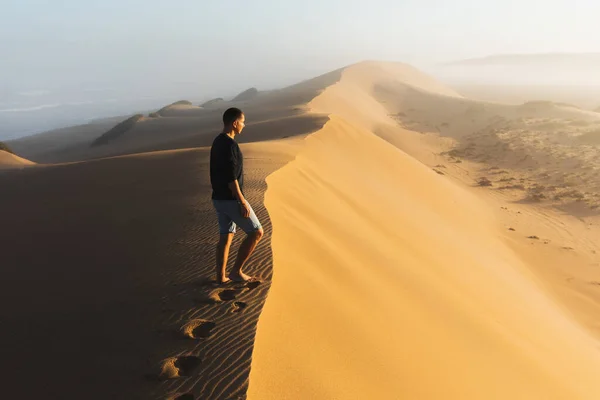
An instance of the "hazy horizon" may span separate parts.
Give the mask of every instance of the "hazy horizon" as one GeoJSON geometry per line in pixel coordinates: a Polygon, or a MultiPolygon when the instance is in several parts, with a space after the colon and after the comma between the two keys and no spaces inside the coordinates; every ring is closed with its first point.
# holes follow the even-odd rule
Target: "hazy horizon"
{"type": "Polygon", "coordinates": [[[444,81],[495,81],[508,84],[523,74],[526,82],[569,84],[600,84],[600,79],[592,68],[589,77],[567,71],[541,79],[540,75],[502,69],[484,71],[441,69],[439,63],[499,54],[559,53],[588,53],[600,50],[595,42],[600,31],[595,21],[600,5],[592,1],[579,1],[576,8],[568,1],[483,2],[474,6],[465,0],[449,4],[439,1],[419,2],[412,0],[399,4],[390,0],[368,2],[331,0],[309,1],[295,7],[269,0],[240,4],[229,2],[211,4],[183,1],[174,6],[163,2],[105,0],[100,4],[88,4],[67,0],[58,5],[50,1],[26,0],[7,4],[0,16],[0,34],[9,39],[0,43],[3,59],[0,68],[0,140],[12,138],[110,116],[154,109],[168,102],[183,99],[199,101],[214,97],[226,97],[250,87],[266,90],[285,86],[364,60],[402,61],[420,68],[444,81]]]}

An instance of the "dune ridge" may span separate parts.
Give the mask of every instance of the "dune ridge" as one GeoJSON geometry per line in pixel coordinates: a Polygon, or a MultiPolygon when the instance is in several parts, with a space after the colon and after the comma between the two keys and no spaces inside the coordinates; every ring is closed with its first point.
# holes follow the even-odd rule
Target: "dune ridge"
{"type": "Polygon", "coordinates": [[[268,177],[265,201],[273,226],[274,277],[270,293],[259,321],[248,394],[248,399],[397,399],[504,399],[508,398],[595,399],[600,395],[600,386],[594,374],[600,365],[597,338],[584,328],[549,287],[549,276],[541,267],[553,256],[541,257],[510,235],[492,205],[505,210],[507,202],[497,196],[476,194],[462,182],[466,169],[453,178],[441,175],[397,146],[411,142],[427,143],[397,125],[374,90],[378,80],[441,96],[464,105],[459,96],[424,79],[414,81],[402,74],[405,66],[380,66],[367,63],[345,69],[341,79],[308,104],[314,113],[327,113],[331,118],[324,128],[308,137],[294,160],[268,177]],[[406,135],[400,140],[391,133],[406,135]]]}
{"type": "Polygon", "coordinates": [[[166,106],[151,114],[155,117],[174,117],[190,115],[194,115],[195,112],[202,110],[202,106],[197,106],[193,105],[190,101],[186,100],[180,100],[166,106]]]}
{"type": "Polygon", "coordinates": [[[92,142],[90,146],[94,147],[95,146],[105,145],[112,141],[117,139],[122,136],[129,131],[135,128],[136,124],[144,121],[145,117],[141,114],[137,114],[119,123],[109,130],[97,138],[92,142]]]}
{"type": "Polygon", "coordinates": [[[200,107],[204,108],[209,107],[213,107],[219,104],[220,103],[225,101],[223,98],[219,97],[217,98],[211,99],[201,104],[200,107]]]}
{"type": "Polygon", "coordinates": [[[254,87],[252,87],[240,93],[233,98],[232,101],[246,101],[251,99],[257,96],[259,93],[258,89],[254,87]]]}
{"type": "Polygon", "coordinates": [[[34,165],[35,163],[31,161],[4,150],[0,150],[0,169],[8,169],[34,165]]]}

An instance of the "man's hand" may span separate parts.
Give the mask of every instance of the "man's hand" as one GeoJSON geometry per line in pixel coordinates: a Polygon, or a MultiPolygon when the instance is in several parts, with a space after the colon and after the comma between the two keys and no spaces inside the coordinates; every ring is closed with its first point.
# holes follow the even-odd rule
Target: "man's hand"
{"type": "Polygon", "coordinates": [[[250,215],[250,208],[248,204],[248,203],[244,200],[240,202],[240,207],[241,213],[244,218],[248,218],[250,215]]]}
{"type": "Polygon", "coordinates": [[[241,213],[244,218],[248,218],[250,215],[250,208],[243,195],[240,188],[237,179],[229,183],[229,187],[233,195],[237,200],[240,206],[241,213]]]}

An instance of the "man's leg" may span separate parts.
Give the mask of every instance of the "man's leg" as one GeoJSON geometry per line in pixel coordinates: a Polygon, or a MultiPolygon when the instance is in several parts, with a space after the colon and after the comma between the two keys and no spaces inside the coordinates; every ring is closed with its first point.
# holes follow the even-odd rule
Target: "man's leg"
{"type": "Polygon", "coordinates": [[[262,227],[257,230],[249,233],[242,243],[239,248],[236,260],[229,278],[234,281],[246,281],[252,278],[242,272],[242,268],[253,252],[264,233],[262,227]]]}
{"type": "Polygon", "coordinates": [[[216,248],[216,275],[217,283],[221,284],[226,282],[231,279],[226,278],[226,269],[230,247],[233,237],[234,233],[229,233],[227,234],[220,234],[219,241],[216,248]]]}

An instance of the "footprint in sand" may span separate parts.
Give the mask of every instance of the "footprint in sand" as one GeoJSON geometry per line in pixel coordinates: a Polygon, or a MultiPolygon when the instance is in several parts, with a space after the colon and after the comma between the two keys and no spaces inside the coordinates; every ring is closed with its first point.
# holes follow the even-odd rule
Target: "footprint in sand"
{"type": "Polygon", "coordinates": [[[179,357],[172,357],[163,361],[161,367],[161,371],[157,377],[161,380],[174,379],[180,377],[191,376],[194,370],[199,366],[201,362],[199,358],[195,356],[181,356],[179,357]]]}
{"type": "Polygon", "coordinates": [[[184,336],[192,339],[196,339],[207,338],[211,336],[212,330],[216,327],[216,323],[209,321],[200,319],[196,319],[190,321],[183,326],[180,330],[184,336]]]}
{"type": "Polygon", "coordinates": [[[234,300],[241,294],[247,291],[253,290],[257,288],[261,283],[260,281],[252,281],[254,282],[242,283],[242,287],[236,286],[230,289],[224,288],[218,288],[211,291],[209,293],[198,299],[198,302],[206,304],[213,304],[220,303],[226,301],[230,301],[234,300]]]}
{"type": "Polygon", "coordinates": [[[217,293],[218,298],[222,301],[230,301],[236,299],[236,297],[244,291],[245,290],[237,289],[226,289],[228,290],[219,291],[221,292],[217,293]]]}
{"type": "Polygon", "coordinates": [[[220,303],[224,301],[229,301],[233,300],[247,289],[225,289],[221,288],[213,290],[207,294],[204,295],[197,300],[199,303],[208,304],[213,304],[220,303]]]}
{"type": "Polygon", "coordinates": [[[243,302],[237,301],[232,304],[231,311],[233,313],[237,313],[243,311],[247,306],[247,304],[243,302]]]}
{"type": "MultiPolygon", "coordinates": [[[[248,282],[238,282],[230,281],[224,285],[227,286],[231,286],[235,288],[240,287],[245,287],[252,290],[264,282],[260,280],[253,280],[248,282]]],[[[208,278],[204,278],[195,283],[199,287],[219,288],[221,286],[214,279],[208,278]]]]}
{"type": "Polygon", "coordinates": [[[247,290],[252,290],[258,287],[263,282],[259,281],[252,281],[247,283],[246,282],[245,287],[249,289],[247,290]]]}

